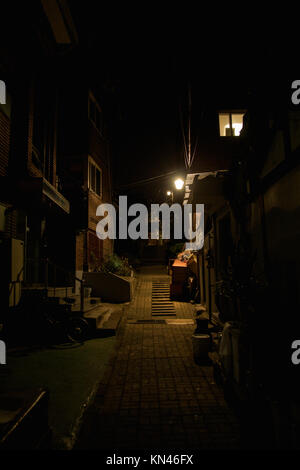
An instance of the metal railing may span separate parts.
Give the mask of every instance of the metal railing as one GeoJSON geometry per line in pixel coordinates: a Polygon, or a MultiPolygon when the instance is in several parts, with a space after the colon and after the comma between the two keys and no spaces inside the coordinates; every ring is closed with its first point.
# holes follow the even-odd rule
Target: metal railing
{"type": "Polygon", "coordinates": [[[17,276],[17,279],[15,280],[11,280],[10,283],[11,285],[9,289],[8,303],[10,302],[10,298],[11,296],[12,290],[14,290],[14,294],[13,297],[14,301],[13,305],[15,308],[16,304],[16,286],[18,283],[19,285],[21,281],[20,278],[24,270],[24,266],[23,265],[17,276]]]}
{"type": "Polygon", "coordinates": [[[84,310],[84,280],[79,278],[71,271],[63,267],[58,265],[49,259],[47,258],[41,258],[37,259],[27,258],[26,262],[25,279],[25,283],[33,285],[35,284],[44,286],[48,293],[49,289],[53,287],[54,297],[58,286],[62,287],[66,289],[66,297],[68,297],[68,289],[71,287],[76,288],[76,282],[80,282],[80,309],[82,313],[84,310]]]}

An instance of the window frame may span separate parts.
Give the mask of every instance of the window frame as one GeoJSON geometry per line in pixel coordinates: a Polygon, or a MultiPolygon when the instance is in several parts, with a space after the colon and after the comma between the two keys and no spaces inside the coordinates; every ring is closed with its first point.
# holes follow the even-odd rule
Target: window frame
{"type": "MultiPolygon", "coordinates": [[[[224,138],[231,138],[240,137],[240,133],[239,135],[234,135],[233,133],[232,120],[232,116],[234,115],[238,115],[243,114],[243,119],[246,112],[246,110],[244,109],[239,109],[235,110],[219,110],[218,113],[218,127],[219,127],[218,131],[219,137],[224,138]],[[230,136],[223,135],[221,135],[220,122],[220,115],[229,115],[230,136]]],[[[243,128],[244,127],[242,127],[241,132],[243,128]]]]}
{"type": "Polygon", "coordinates": [[[103,138],[103,119],[102,110],[93,94],[89,91],[88,100],[88,118],[98,132],[103,138]],[[91,102],[93,103],[94,109],[94,117],[91,116],[91,102]],[[96,114],[98,111],[99,121],[98,125],[97,126],[97,121],[96,114]]]}
{"type": "Polygon", "coordinates": [[[102,170],[99,166],[91,156],[89,156],[88,159],[88,189],[91,191],[100,198],[102,199],[103,190],[102,177],[102,170]],[[92,164],[95,169],[95,186],[94,184],[95,189],[92,188],[91,173],[91,166],[92,164]],[[97,170],[99,171],[100,175],[100,189],[99,193],[95,190],[97,189],[96,185],[97,177],[96,179],[97,170]]]}

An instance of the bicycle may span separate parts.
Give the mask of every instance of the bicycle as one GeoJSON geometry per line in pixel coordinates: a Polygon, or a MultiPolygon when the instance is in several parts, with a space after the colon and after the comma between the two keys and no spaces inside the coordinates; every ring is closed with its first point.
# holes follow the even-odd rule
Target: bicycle
{"type": "Polygon", "coordinates": [[[52,343],[61,343],[66,340],[75,343],[82,343],[87,339],[89,330],[89,325],[87,321],[78,314],[72,314],[71,306],[58,304],[52,305],[51,304],[44,305],[42,312],[43,331],[46,339],[52,343]]]}

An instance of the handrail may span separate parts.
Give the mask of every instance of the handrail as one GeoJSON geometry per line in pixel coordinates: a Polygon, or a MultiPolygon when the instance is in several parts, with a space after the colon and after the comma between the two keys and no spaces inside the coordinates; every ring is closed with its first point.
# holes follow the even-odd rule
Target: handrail
{"type": "Polygon", "coordinates": [[[84,309],[84,290],[83,283],[84,285],[84,280],[79,278],[72,272],[58,265],[52,261],[48,259],[46,259],[47,263],[49,263],[57,269],[57,268],[66,273],[67,274],[71,274],[73,277],[75,281],[79,281],[80,283],[80,309],[82,313],[84,309]]]}
{"type": "MultiPolygon", "coordinates": [[[[79,278],[71,271],[63,267],[58,265],[48,258],[42,258],[38,259],[32,258],[27,258],[27,261],[37,261],[40,263],[45,262],[45,279],[44,283],[46,287],[47,290],[48,288],[48,266],[51,265],[56,269],[54,270],[55,278],[54,292],[55,294],[56,284],[56,271],[57,269],[66,274],[70,275],[76,281],[80,282],[80,309],[82,313],[84,309],[84,280],[79,278]]],[[[67,295],[67,286],[66,288],[66,297],[67,295]]]]}
{"type": "Polygon", "coordinates": [[[15,300],[16,302],[15,293],[15,285],[20,282],[20,279],[19,279],[24,269],[24,265],[23,265],[17,276],[17,279],[15,280],[11,280],[10,283],[12,284],[10,290],[9,288],[9,293],[8,302],[10,297],[13,287],[14,289],[14,307],[15,305],[15,300]]]}

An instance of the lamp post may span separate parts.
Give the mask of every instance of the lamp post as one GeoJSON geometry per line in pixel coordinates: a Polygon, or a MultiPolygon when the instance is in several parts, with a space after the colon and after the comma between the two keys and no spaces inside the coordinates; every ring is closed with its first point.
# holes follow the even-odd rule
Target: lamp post
{"type": "Polygon", "coordinates": [[[173,191],[168,190],[166,194],[168,198],[168,200],[170,199],[172,204],[173,204],[174,196],[174,195],[173,191]]]}

